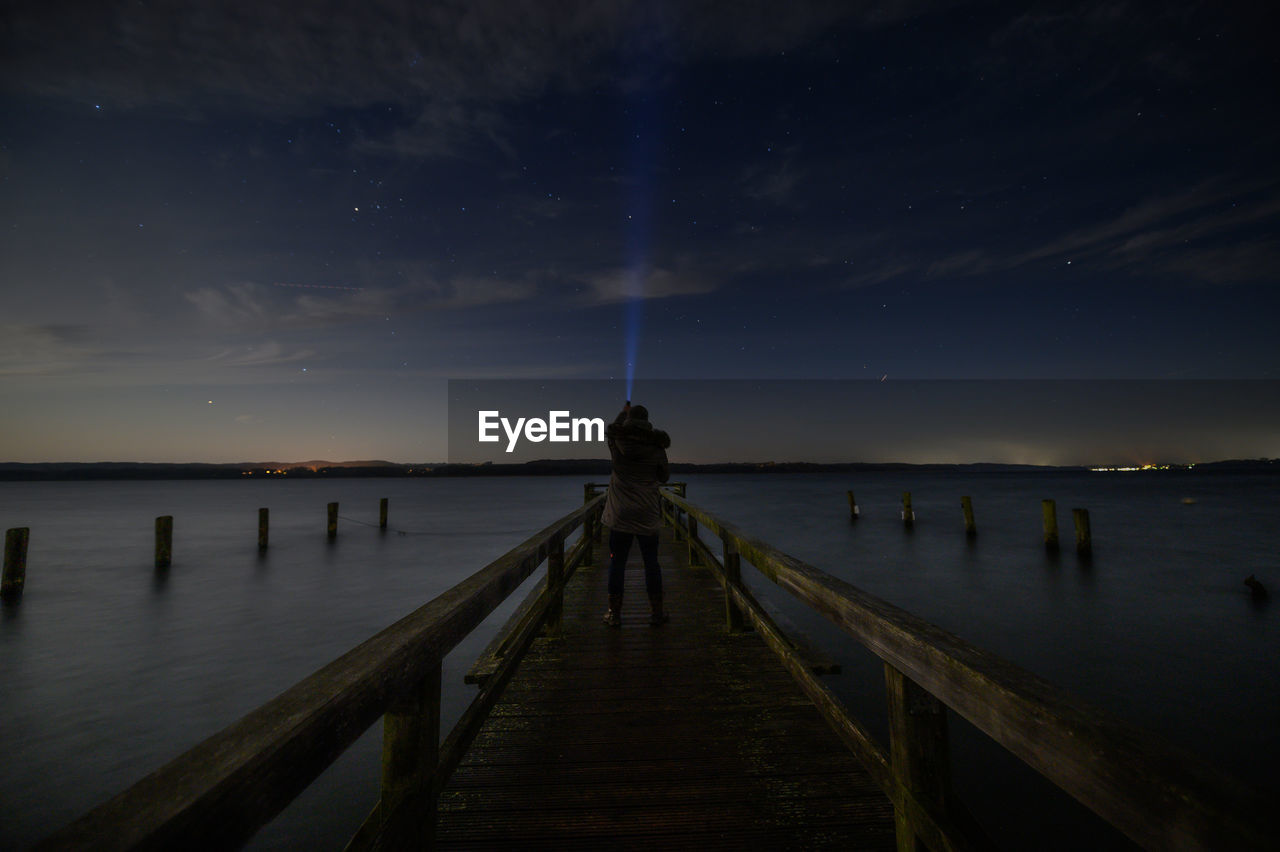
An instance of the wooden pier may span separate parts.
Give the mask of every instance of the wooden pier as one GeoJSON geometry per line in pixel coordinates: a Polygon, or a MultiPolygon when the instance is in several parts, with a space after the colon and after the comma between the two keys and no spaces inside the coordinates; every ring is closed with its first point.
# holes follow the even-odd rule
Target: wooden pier
{"type": "Polygon", "coordinates": [[[652,627],[637,546],[631,548],[621,629],[605,627],[607,548],[597,548],[594,564],[580,567],[566,588],[561,634],[537,638],[439,799],[437,841],[440,848],[779,849],[894,849],[893,811],[890,801],[841,743],[774,654],[753,632],[727,633],[721,580],[709,567],[688,565],[688,550],[667,527],[659,540],[670,623],[652,627]]]}
{"type": "Polygon", "coordinates": [[[629,570],[622,628],[606,628],[601,487],[587,484],[583,504],[463,581],[46,839],[37,849],[218,849],[239,847],[283,809],[374,723],[383,720],[382,784],[377,802],[347,849],[502,848],[719,848],[963,850],[990,846],[951,785],[947,719],[955,713],[1146,849],[1274,849],[1272,801],[1199,759],[1072,697],[1026,671],[771,546],[686,500],[683,486],[663,490],[662,557],[670,623],[650,627],[640,567],[629,570]],[[884,661],[889,743],[879,742],[822,681],[823,665],[778,626],[740,579],[747,565],[823,616],[884,661]],[[441,660],[543,564],[547,570],[467,675],[480,688],[456,726],[440,737],[441,660]]]}

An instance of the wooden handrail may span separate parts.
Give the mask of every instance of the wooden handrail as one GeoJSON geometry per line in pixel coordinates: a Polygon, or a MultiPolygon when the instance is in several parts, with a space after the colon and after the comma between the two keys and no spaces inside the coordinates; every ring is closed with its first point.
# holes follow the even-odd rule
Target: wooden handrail
{"type": "MultiPolygon", "coordinates": [[[[696,537],[700,527],[723,541],[760,572],[865,645],[895,671],[975,725],[987,735],[1141,845],[1154,849],[1272,849],[1269,801],[1258,792],[1200,759],[1077,699],[1027,671],[777,549],[664,489],[664,512],[686,536],[696,537]],[[681,513],[688,519],[682,530],[678,520],[681,513]]],[[[728,588],[737,606],[746,607],[749,599],[728,588]]],[[[936,845],[958,845],[959,839],[941,837],[936,845]]],[[[900,789],[885,789],[894,801],[901,801],[900,789]]],[[[895,768],[893,788],[904,783],[895,768]]]]}
{"type": "MultiPolygon", "coordinates": [[[[597,495],[452,588],[70,824],[41,843],[37,849],[205,849],[238,847],[289,803],[392,706],[414,702],[438,675],[442,659],[516,589],[576,527],[598,516],[605,497],[597,495]]],[[[425,767],[426,774],[434,775],[436,766],[425,767]]]]}

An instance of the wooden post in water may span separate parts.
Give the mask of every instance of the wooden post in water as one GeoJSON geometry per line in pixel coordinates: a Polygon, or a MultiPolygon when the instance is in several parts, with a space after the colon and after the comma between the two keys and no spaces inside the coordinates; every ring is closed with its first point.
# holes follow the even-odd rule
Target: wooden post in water
{"type": "Polygon", "coordinates": [[[391,701],[383,720],[382,787],[378,809],[379,821],[393,839],[392,848],[431,848],[430,841],[434,828],[438,790],[433,789],[433,779],[439,759],[441,668],[438,664],[414,690],[391,701]],[[408,819],[389,825],[397,806],[410,801],[413,808],[424,806],[425,812],[419,810],[408,819]]]}
{"type": "Polygon", "coordinates": [[[903,492],[902,503],[902,519],[906,528],[912,528],[914,521],[914,514],[912,506],[911,492],[903,492]]]}
{"type": "Polygon", "coordinates": [[[966,535],[970,537],[976,536],[977,532],[972,503],[971,496],[961,496],[961,504],[964,518],[966,535]]]}
{"type": "Polygon", "coordinates": [[[379,513],[379,528],[386,531],[388,523],[388,498],[380,498],[379,513]]]}
{"type": "Polygon", "coordinates": [[[550,595],[546,618],[546,632],[548,636],[560,636],[562,631],[563,595],[565,582],[564,573],[564,538],[557,535],[548,543],[547,572],[547,593],[550,595]]]}
{"type": "Polygon", "coordinates": [[[1091,542],[1091,531],[1088,510],[1083,508],[1076,508],[1072,510],[1075,528],[1077,553],[1083,557],[1091,556],[1092,547],[1091,542]]]}
{"type": "Polygon", "coordinates": [[[332,540],[336,538],[337,533],[338,511],[339,503],[335,502],[330,502],[327,507],[328,512],[327,525],[327,537],[332,540]]]}
{"type": "Polygon", "coordinates": [[[1056,502],[1051,499],[1043,499],[1042,506],[1044,537],[1045,548],[1051,550],[1057,550],[1059,546],[1059,535],[1056,514],[1056,502]]]}
{"type": "Polygon", "coordinates": [[[268,549],[269,533],[269,509],[265,507],[258,509],[258,547],[260,551],[268,549]]]}
{"type": "Polygon", "coordinates": [[[851,523],[857,521],[859,516],[859,509],[853,492],[850,489],[847,494],[849,505],[851,523]]]}
{"type": "Polygon", "coordinates": [[[725,598],[727,629],[730,633],[741,632],[744,628],[744,620],[743,613],[734,601],[730,591],[732,586],[741,585],[741,577],[740,556],[737,544],[726,535],[722,533],[723,557],[723,563],[725,574],[725,598]]]}
{"type": "Polygon", "coordinates": [[[172,548],[173,516],[160,516],[155,519],[155,565],[157,569],[171,567],[172,548]]]}
{"type": "MultiPolygon", "coordinates": [[[[919,802],[931,805],[940,814],[946,815],[950,807],[951,791],[946,707],[936,698],[886,662],[885,666],[886,692],[890,731],[890,769],[896,781],[919,802]]],[[[895,822],[898,852],[923,852],[927,848],[921,840],[909,808],[895,802],[895,822]]]]}
{"type": "Polygon", "coordinates": [[[29,538],[29,527],[8,529],[6,535],[2,579],[0,579],[0,598],[7,600],[17,600],[21,598],[24,589],[29,538]]]}

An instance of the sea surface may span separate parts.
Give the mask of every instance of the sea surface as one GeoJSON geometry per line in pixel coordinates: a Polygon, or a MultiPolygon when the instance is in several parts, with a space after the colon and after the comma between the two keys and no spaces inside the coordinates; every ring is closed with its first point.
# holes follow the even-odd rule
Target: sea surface
{"type": "MultiPolygon", "coordinates": [[[[0,612],[0,849],[25,848],[447,589],[580,503],[581,477],[0,483],[0,526],[32,528],[24,598],[0,612]],[[154,517],[174,515],[174,565],[162,576],[152,568],[154,517]],[[257,551],[257,509],[271,509],[271,547],[257,551]],[[340,502],[339,537],[325,537],[326,503],[340,502]],[[390,500],[390,531],[376,529],[380,497],[390,500]]],[[[1253,573],[1280,599],[1280,477],[1190,472],[1116,473],[907,471],[850,474],[690,475],[688,498],[779,548],[1010,660],[1095,705],[1202,756],[1274,796],[1280,792],[1272,770],[1280,763],[1280,605],[1254,603],[1242,581],[1253,573]],[[1094,557],[1085,563],[1074,552],[1070,509],[1090,509],[1094,557]],[[1056,499],[1063,547],[1047,553],[1040,532],[1042,498],[1056,499]],[[960,496],[972,496],[979,536],[965,538],[960,496]],[[916,522],[909,533],[900,520],[901,492],[912,491],[916,522]],[[851,524],[845,491],[852,489],[862,512],[851,524]]],[[[1125,848],[1109,828],[952,714],[952,765],[958,793],[1003,848],[1125,848]]],[[[250,844],[256,849],[341,848],[378,798],[380,725],[376,725],[250,844]]],[[[845,668],[830,684],[879,737],[886,738],[882,663],[750,569],[745,578],[793,628],[845,668]]],[[[452,726],[474,693],[462,676],[523,595],[522,589],[449,656],[444,668],[444,727],[452,726]]]]}

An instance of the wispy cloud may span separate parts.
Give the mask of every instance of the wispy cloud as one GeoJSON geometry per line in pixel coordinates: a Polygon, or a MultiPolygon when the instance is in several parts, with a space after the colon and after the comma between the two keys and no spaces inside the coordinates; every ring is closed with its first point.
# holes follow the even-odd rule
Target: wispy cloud
{"type": "Polygon", "coordinates": [[[86,325],[54,324],[10,324],[0,326],[0,376],[50,376],[63,374],[94,372],[107,366],[106,361],[121,356],[127,357],[130,353],[110,350],[96,339],[92,328],[86,325]]]}
{"type": "Polygon", "coordinates": [[[924,251],[879,254],[866,269],[848,278],[849,286],[861,286],[912,275],[924,278],[979,276],[1049,262],[1086,262],[1096,268],[1123,269],[1138,273],[1170,273],[1185,280],[1226,284],[1258,280],[1273,275],[1280,250],[1274,242],[1256,235],[1270,229],[1280,213],[1280,198],[1275,187],[1259,188],[1230,181],[1215,179],[1180,192],[1141,199],[1108,219],[1066,232],[1031,247],[1005,249],[971,248],[934,258],[924,251]]]}
{"type": "Polygon", "coordinates": [[[225,349],[207,358],[208,362],[218,365],[234,367],[260,367],[294,363],[314,358],[316,354],[312,348],[289,348],[275,341],[268,341],[263,343],[234,348],[225,349]]]}
{"type": "Polygon", "coordinates": [[[638,281],[636,271],[624,268],[610,270],[588,277],[586,281],[593,301],[602,304],[622,302],[635,298],[644,299],[659,299],[677,296],[701,295],[714,291],[718,284],[710,276],[687,269],[675,270],[667,268],[653,268],[638,281]]]}
{"type": "Polygon", "coordinates": [[[76,27],[67,28],[67,4],[23,3],[8,11],[5,36],[6,72],[0,86],[25,93],[129,109],[162,106],[197,117],[233,109],[278,117],[312,116],[325,109],[391,105],[408,121],[384,135],[365,134],[357,142],[365,150],[410,157],[458,157],[478,138],[509,149],[510,134],[498,108],[556,87],[571,91],[626,82],[617,60],[632,54],[661,57],[661,63],[676,64],[707,56],[767,55],[807,40],[837,22],[867,28],[887,26],[928,6],[921,0],[885,0],[869,3],[810,2],[780,15],[773,4],[757,2],[654,3],[644,0],[609,3],[575,0],[550,4],[536,0],[375,0],[351,6],[263,0],[251,4],[145,5],[120,1],[75,4],[76,27]]]}
{"type": "Polygon", "coordinates": [[[388,264],[381,275],[398,283],[392,286],[334,287],[294,283],[287,287],[276,287],[247,282],[199,288],[184,295],[208,326],[250,332],[260,332],[276,328],[305,327],[328,327],[387,315],[421,311],[450,311],[516,302],[532,298],[538,293],[536,283],[531,277],[467,276],[439,279],[413,264],[388,264]]]}

